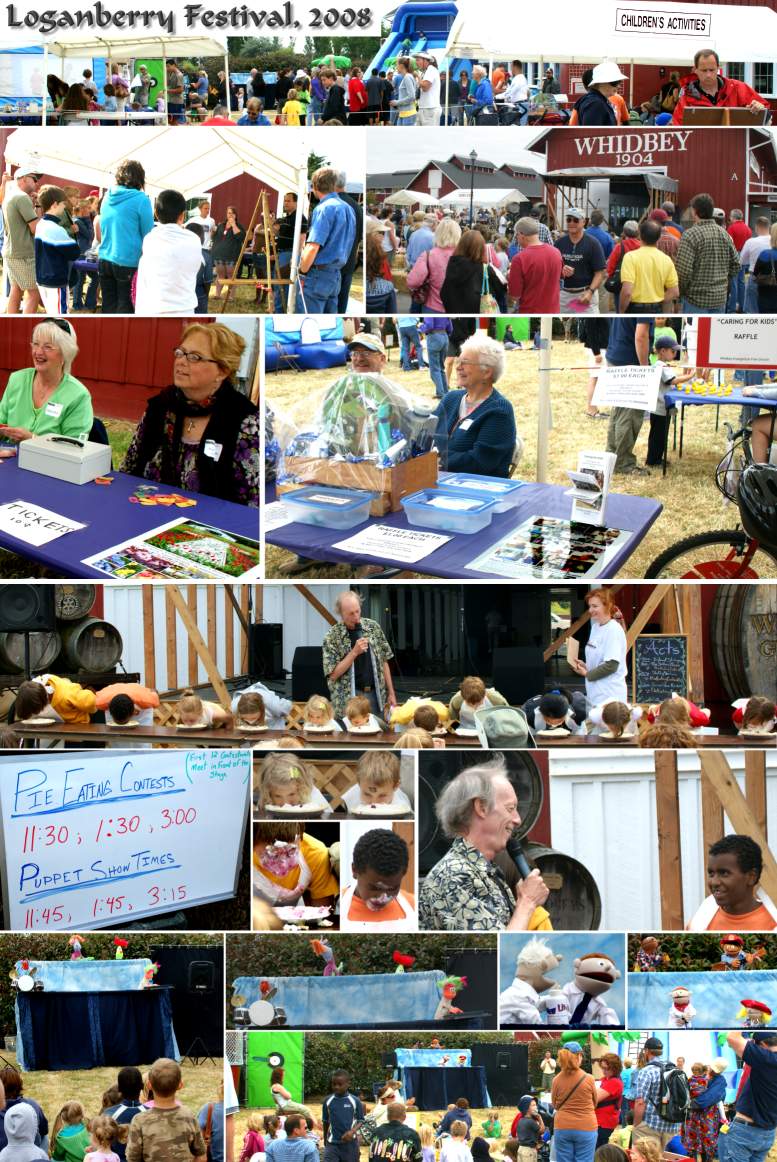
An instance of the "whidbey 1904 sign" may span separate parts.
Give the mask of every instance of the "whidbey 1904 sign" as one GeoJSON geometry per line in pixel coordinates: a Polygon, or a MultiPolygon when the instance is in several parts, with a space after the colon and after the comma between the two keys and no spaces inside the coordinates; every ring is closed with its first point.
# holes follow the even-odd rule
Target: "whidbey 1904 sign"
{"type": "Polygon", "coordinates": [[[691,130],[658,130],[635,133],[606,133],[595,135],[574,137],[574,146],[580,158],[605,159],[608,164],[622,167],[667,164],[675,154],[687,153],[691,130]]]}

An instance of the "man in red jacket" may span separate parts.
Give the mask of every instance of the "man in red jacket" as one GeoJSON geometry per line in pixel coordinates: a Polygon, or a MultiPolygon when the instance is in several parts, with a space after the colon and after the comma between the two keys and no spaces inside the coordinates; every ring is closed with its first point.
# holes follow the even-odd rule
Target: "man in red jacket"
{"type": "Polygon", "coordinates": [[[683,121],[683,111],[687,106],[748,108],[753,113],[762,112],[768,108],[768,103],[748,85],[744,82],[721,76],[719,72],[720,63],[717,52],[711,48],[697,51],[694,58],[694,74],[685,78],[678,102],[673,113],[672,122],[680,125],[683,121]]]}

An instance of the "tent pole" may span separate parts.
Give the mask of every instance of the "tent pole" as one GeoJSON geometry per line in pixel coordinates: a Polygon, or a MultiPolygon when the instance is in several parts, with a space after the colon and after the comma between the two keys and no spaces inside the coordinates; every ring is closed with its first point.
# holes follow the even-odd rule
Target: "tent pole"
{"type": "Polygon", "coordinates": [[[538,437],[536,478],[539,483],[546,483],[548,476],[548,448],[550,421],[550,376],[553,316],[541,315],[540,328],[538,422],[538,437]]]}
{"type": "Polygon", "coordinates": [[[169,125],[170,121],[169,116],[169,97],[167,85],[167,61],[165,44],[163,39],[162,44],[162,53],[163,67],[165,79],[164,90],[165,96],[164,100],[166,121],[169,125]]]}
{"type": "Polygon", "coordinates": [[[633,58],[630,62],[630,99],[629,103],[633,108],[634,104],[634,61],[633,58]]]}
{"type": "Polygon", "coordinates": [[[44,42],[43,66],[42,87],[42,98],[41,125],[45,126],[46,122],[47,104],[48,89],[47,88],[48,62],[48,44],[44,42]]]}
{"type": "Polygon", "coordinates": [[[229,69],[229,61],[228,52],[225,52],[224,61],[224,67],[226,79],[225,91],[227,114],[231,117],[231,89],[229,69]]]}
{"type": "Polygon", "coordinates": [[[298,181],[297,198],[297,211],[295,219],[290,274],[290,283],[287,304],[287,314],[295,313],[298,267],[300,254],[300,246],[302,217],[304,213],[307,195],[307,172],[305,164],[300,169],[298,181]]]}

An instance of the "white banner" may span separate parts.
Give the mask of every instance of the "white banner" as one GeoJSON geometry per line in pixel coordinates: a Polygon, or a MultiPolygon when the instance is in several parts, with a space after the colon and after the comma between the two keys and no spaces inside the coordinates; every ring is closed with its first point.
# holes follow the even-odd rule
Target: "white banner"
{"type": "Polygon", "coordinates": [[[745,367],[749,365],[766,366],[777,366],[777,316],[723,316],[719,318],[711,317],[709,321],[709,360],[712,365],[729,365],[735,367],[745,367]]]}
{"type": "Polygon", "coordinates": [[[657,402],[662,370],[661,366],[657,364],[649,366],[608,367],[600,371],[592,401],[598,406],[615,406],[650,411],[654,411],[657,402]]]}

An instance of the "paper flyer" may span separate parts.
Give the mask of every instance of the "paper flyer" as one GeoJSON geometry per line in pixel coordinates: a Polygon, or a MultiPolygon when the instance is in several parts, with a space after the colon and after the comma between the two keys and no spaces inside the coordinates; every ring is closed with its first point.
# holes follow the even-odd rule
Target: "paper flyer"
{"type": "Polygon", "coordinates": [[[512,578],[526,578],[548,580],[582,579],[607,575],[608,565],[618,550],[628,543],[631,534],[617,529],[597,528],[589,524],[554,518],[537,516],[527,520],[467,565],[470,570],[512,578]]]}
{"type": "Polygon", "coordinates": [[[411,564],[415,563],[427,557],[452,538],[442,534],[393,527],[385,525],[377,525],[363,530],[357,535],[340,542],[334,543],[333,547],[360,557],[368,556],[411,564]]]}
{"type": "Polygon", "coordinates": [[[179,519],[86,558],[82,562],[111,578],[141,580],[159,578],[179,580],[232,579],[243,578],[259,569],[259,542],[185,519],[179,519]]]}
{"type": "Polygon", "coordinates": [[[573,486],[565,493],[572,498],[571,521],[600,526],[605,525],[607,499],[617,457],[613,453],[589,451],[579,453],[577,470],[566,472],[573,486]]]}
{"type": "Polygon", "coordinates": [[[41,547],[71,532],[86,528],[85,524],[60,515],[38,505],[20,499],[0,505],[0,532],[11,536],[33,547],[41,547]]]}

